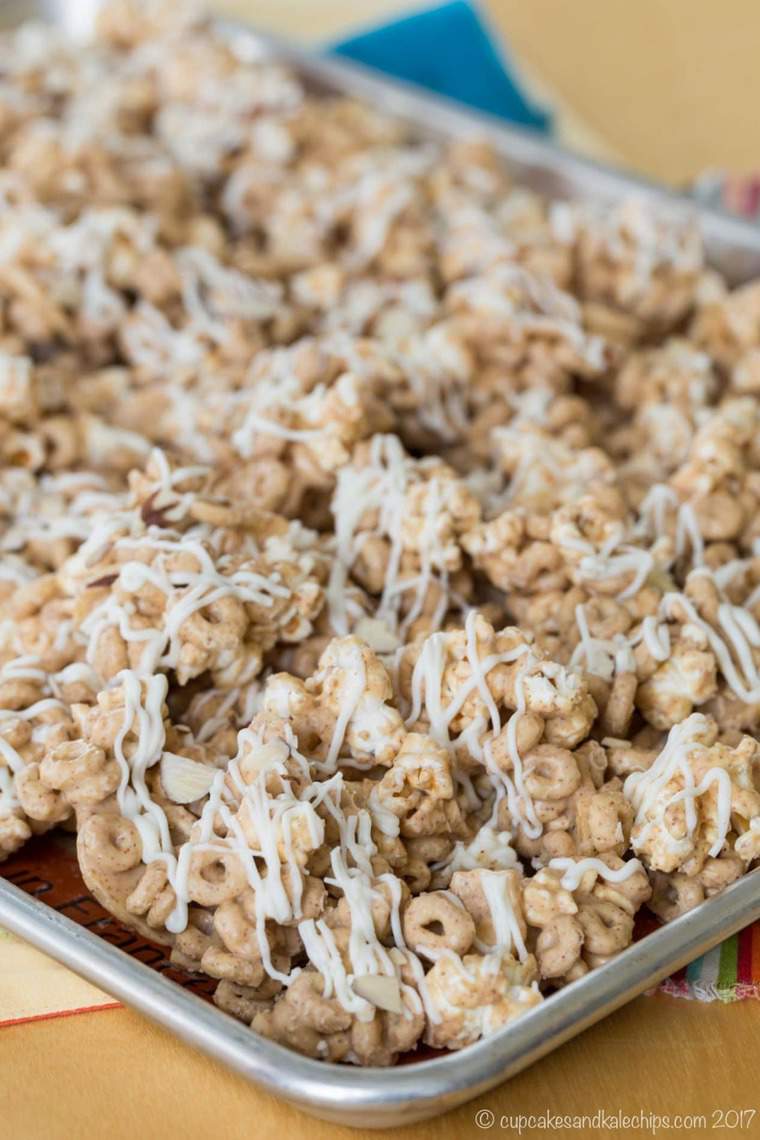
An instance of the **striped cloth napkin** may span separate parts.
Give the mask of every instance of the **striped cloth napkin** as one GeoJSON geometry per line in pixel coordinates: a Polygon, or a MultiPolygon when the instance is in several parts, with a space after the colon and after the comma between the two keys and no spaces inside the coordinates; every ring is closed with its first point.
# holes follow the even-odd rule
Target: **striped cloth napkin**
{"type": "Polygon", "coordinates": [[[703,1001],[721,1000],[725,1002],[760,997],[760,923],[755,923],[722,943],[684,969],[662,983],[661,989],[672,996],[694,998],[703,1001]]]}

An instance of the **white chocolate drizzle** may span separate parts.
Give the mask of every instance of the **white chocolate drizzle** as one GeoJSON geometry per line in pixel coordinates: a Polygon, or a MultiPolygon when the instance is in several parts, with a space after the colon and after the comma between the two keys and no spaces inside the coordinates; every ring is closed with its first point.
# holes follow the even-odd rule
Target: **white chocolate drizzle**
{"type": "Polygon", "coordinates": [[[640,861],[636,858],[627,861],[620,868],[611,868],[599,858],[591,857],[575,859],[568,857],[555,857],[550,860],[548,864],[549,869],[562,872],[560,883],[565,890],[572,891],[577,889],[586,875],[592,873],[606,882],[621,883],[626,881],[638,872],[644,873],[644,868],[640,861]]]}

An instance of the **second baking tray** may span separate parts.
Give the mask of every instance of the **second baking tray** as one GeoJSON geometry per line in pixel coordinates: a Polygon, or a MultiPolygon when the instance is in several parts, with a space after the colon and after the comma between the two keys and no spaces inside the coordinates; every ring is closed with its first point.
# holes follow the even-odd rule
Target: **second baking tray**
{"type": "MultiPolygon", "coordinates": [[[[190,991],[47,904],[12,882],[0,877],[0,924],[271,1093],[315,1115],[340,1124],[380,1128],[413,1122],[441,1113],[479,1095],[513,1075],[760,916],[760,868],[684,917],[646,936],[611,961],[550,998],[504,1030],[462,1051],[389,1069],[360,1069],[312,1061],[258,1036],[190,991]]],[[[702,208],[659,187],[574,156],[532,135],[341,61],[317,59],[236,25],[224,24],[231,34],[248,36],[251,52],[285,61],[312,87],[355,95],[413,124],[419,135],[450,137],[476,134],[488,138],[523,184],[553,197],[581,197],[606,201],[635,193],[655,201],[662,212],[678,217],[691,214],[701,226],[710,262],[735,284],[760,274],[760,231],[715,210],[702,208]]],[[[0,25],[8,27],[30,17],[48,20],[76,35],[86,31],[97,8],[97,0],[0,0],[0,25]]]]}

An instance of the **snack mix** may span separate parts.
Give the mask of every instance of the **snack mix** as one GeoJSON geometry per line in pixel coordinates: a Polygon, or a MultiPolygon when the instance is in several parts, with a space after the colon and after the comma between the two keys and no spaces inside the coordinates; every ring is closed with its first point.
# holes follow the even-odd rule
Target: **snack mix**
{"type": "Polygon", "coordinates": [[[608,208],[546,201],[514,183],[500,158],[478,138],[434,143],[377,110],[341,96],[307,93],[296,75],[264,57],[251,40],[168,3],[117,0],[102,12],[95,41],[83,48],[54,29],[30,24],[3,39],[0,93],[0,544],[0,850],[5,857],[54,826],[74,831],[86,886],[120,920],[166,948],[175,963],[218,979],[217,1004],[269,1038],[320,1059],[383,1066],[421,1045],[457,1050],[493,1033],[629,946],[642,905],[667,922],[733,882],[760,859],[760,303],[760,284],[732,290],[706,266],[697,230],[633,199],[608,208]]]}

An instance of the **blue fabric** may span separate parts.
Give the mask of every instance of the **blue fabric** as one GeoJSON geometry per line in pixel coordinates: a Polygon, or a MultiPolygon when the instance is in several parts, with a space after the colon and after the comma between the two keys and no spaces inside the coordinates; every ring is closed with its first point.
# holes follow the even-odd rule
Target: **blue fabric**
{"type": "Polygon", "coordinates": [[[453,1],[411,14],[391,23],[367,31],[330,46],[327,50],[516,123],[544,131],[550,130],[550,115],[527,100],[509,70],[509,63],[501,49],[496,47],[475,7],[464,0],[453,1]]]}

